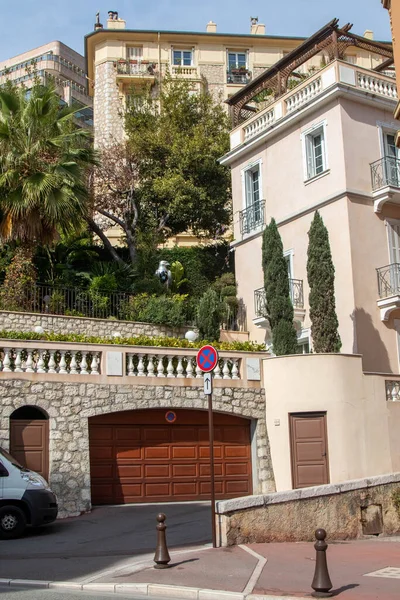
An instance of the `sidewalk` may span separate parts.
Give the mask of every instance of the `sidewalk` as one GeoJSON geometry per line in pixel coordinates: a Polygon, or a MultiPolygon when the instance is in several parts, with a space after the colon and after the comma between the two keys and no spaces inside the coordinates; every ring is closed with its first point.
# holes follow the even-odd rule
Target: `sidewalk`
{"type": "MultiPolygon", "coordinates": [[[[97,581],[115,584],[128,583],[138,583],[170,585],[204,589],[222,590],[237,593],[258,595],[304,597],[313,591],[311,587],[315,565],[315,551],[312,543],[271,543],[245,546],[205,550],[179,554],[176,558],[171,554],[171,568],[166,570],[157,570],[151,567],[132,573],[128,567],[105,578],[100,577],[97,581]]],[[[334,543],[330,544],[327,552],[328,566],[335,594],[344,600],[398,600],[400,596],[400,541],[392,541],[387,537],[387,541],[375,540],[334,543]],[[398,568],[397,577],[369,576],[369,574],[388,567],[398,568]]]]}
{"type": "MultiPolygon", "coordinates": [[[[216,549],[201,547],[171,552],[171,569],[157,570],[153,568],[152,556],[134,558],[116,569],[99,573],[90,580],[58,583],[42,582],[45,587],[71,587],[90,590],[140,593],[155,597],[190,598],[200,600],[232,600],[272,598],[303,598],[309,596],[315,567],[315,551],[312,543],[272,543],[216,549]]],[[[342,600],[398,600],[400,596],[400,538],[392,538],[330,543],[327,553],[328,565],[335,595],[342,600]],[[370,574],[392,566],[392,571],[374,575],[370,574]]]]}

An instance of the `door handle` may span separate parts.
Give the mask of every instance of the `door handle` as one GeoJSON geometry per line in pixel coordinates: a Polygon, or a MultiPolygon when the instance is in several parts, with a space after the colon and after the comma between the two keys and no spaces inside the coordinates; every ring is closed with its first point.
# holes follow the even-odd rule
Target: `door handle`
{"type": "Polygon", "coordinates": [[[322,457],[326,457],[326,452],[323,452],[322,455],[322,457]]]}

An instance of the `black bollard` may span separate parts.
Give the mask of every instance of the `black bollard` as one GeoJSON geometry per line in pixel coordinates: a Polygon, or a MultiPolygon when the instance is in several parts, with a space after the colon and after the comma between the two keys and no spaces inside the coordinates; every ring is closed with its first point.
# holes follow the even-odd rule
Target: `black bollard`
{"type": "Polygon", "coordinates": [[[166,514],[160,513],[157,517],[158,524],[157,525],[157,545],[154,560],[156,564],[153,568],[160,569],[169,568],[170,557],[167,546],[166,541],[166,524],[165,526],[166,514]]]}
{"type": "Polygon", "coordinates": [[[332,596],[331,590],[332,586],[328,570],[326,556],[326,551],[329,545],[325,542],[326,532],[324,529],[317,529],[315,532],[316,542],[314,545],[316,552],[316,560],[315,571],[313,581],[311,587],[315,590],[311,595],[317,598],[326,598],[332,596]]]}

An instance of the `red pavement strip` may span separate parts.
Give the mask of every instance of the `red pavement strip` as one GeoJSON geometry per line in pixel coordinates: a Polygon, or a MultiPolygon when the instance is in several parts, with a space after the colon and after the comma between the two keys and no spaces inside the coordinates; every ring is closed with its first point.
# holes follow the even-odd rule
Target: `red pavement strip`
{"type": "MultiPolygon", "coordinates": [[[[400,600],[400,579],[377,577],[367,577],[363,575],[388,567],[400,567],[400,543],[396,542],[370,541],[351,541],[353,542],[332,543],[328,545],[327,556],[328,567],[333,587],[332,591],[342,600],[400,600]]],[[[303,596],[310,594],[315,565],[315,551],[311,543],[272,543],[268,544],[256,544],[249,546],[257,553],[267,557],[268,561],[252,593],[259,594],[303,596]]]]}
{"type": "MultiPolygon", "coordinates": [[[[243,592],[249,579],[258,563],[256,558],[238,547],[203,550],[199,552],[183,553],[172,560],[173,568],[164,570],[149,568],[131,574],[128,569],[124,569],[112,577],[108,576],[98,580],[115,584],[122,583],[153,583],[169,585],[194,587],[235,592],[243,592]]],[[[335,595],[342,600],[400,600],[400,579],[377,577],[365,577],[366,574],[388,567],[400,567],[400,542],[367,540],[336,543],[329,544],[327,553],[328,565],[335,595]]],[[[267,558],[267,562],[252,593],[260,595],[270,595],[300,597],[308,596],[312,591],[311,586],[315,565],[315,551],[312,543],[271,543],[248,545],[253,551],[267,558]]]]}

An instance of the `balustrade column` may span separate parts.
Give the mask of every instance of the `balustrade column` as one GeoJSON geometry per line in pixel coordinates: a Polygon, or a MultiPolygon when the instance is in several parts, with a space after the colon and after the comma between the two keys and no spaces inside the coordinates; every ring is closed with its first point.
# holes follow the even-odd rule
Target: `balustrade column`
{"type": "Polygon", "coordinates": [[[4,349],[3,372],[12,372],[12,370],[10,367],[11,363],[10,354],[10,349],[4,349]]]}
{"type": "Polygon", "coordinates": [[[65,358],[66,352],[67,351],[64,350],[60,351],[60,360],[58,373],[61,374],[68,374],[66,359],[65,358]]]}
{"type": "Polygon", "coordinates": [[[55,351],[54,350],[50,351],[50,354],[48,366],[48,373],[56,373],[56,372],[55,351]]]}
{"type": "Polygon", "coordinates": [[[70,372],[71,375],[76,375],[78,374],[76,356],[76,351],[72,351],[71,353],[70,372]]]}
{"type": "Polygon", "coordinates": [[[155,357],[152,355],[148,357],[148,365],[147,369],[148,373],[148,377],[154,377],[155,375],[154,370],[155,372],[154,359],[155,357]]]}
{"type": "Polygon", "coordinates": [[[178,360],[177,371],[177,378],[183,378],[184,376],[183,370],[184,372],[183,365],[183,357],[179,356],[178,360]]]}
{"type": "Polygon", "coordinates": [[[80,367],[81,367],[80,374],[83,375],[87,375],[89,374],[87,368],[88,368],[87,359],[87,351],[86,353],[85,351],[81,353],[82,355],[80,367]]]}
{"type": "Polygon", "coordinates": [[[160,355],[158,359],[157,368],[157,377],[165,377],[164,370],[163,359],[164,357],[160,355]]]}
{"type": "Polygon", "coordinates": [[[188,378],[192,378],[193,376],[193,370],[192,357],[188,356],[186,360],[187,360],[186,373],[186,377],[188,378]]]}
{"type": "Polygon", "coordinates": [[[23,370],[21,367],[22,363],[21,350],[17,348],[16,353],[15,363],[15,367],[14,371],[17,372],[23,372],[23,370]]]}
{"type": "Polygon", "coordinates": [[[175,377],[173,363],[173,357],[171,356],[168,357],[167,373],[167,377],[170,378],[175,377]]]}
{"type": "Polygon", "coordinates": [[[128,354],[128,376],[135,376],[134,364],[133,359],[133,354],[128,354]]]}
{"type": "Polygon", "coordinates": [[[37,373],[46,373],[45,362],[44,358],[46,351],[42,350],[40,350],[39,353],[39,357],[37,365],[37,373]]]}
{"type": "Polygon", "coordinates": [[[30,373],[31,373],[35,372],[33,366],[33,354],[32,350],[28,350],[27,353],[27,357],[25,365],[25,372],[30,373]]]}

